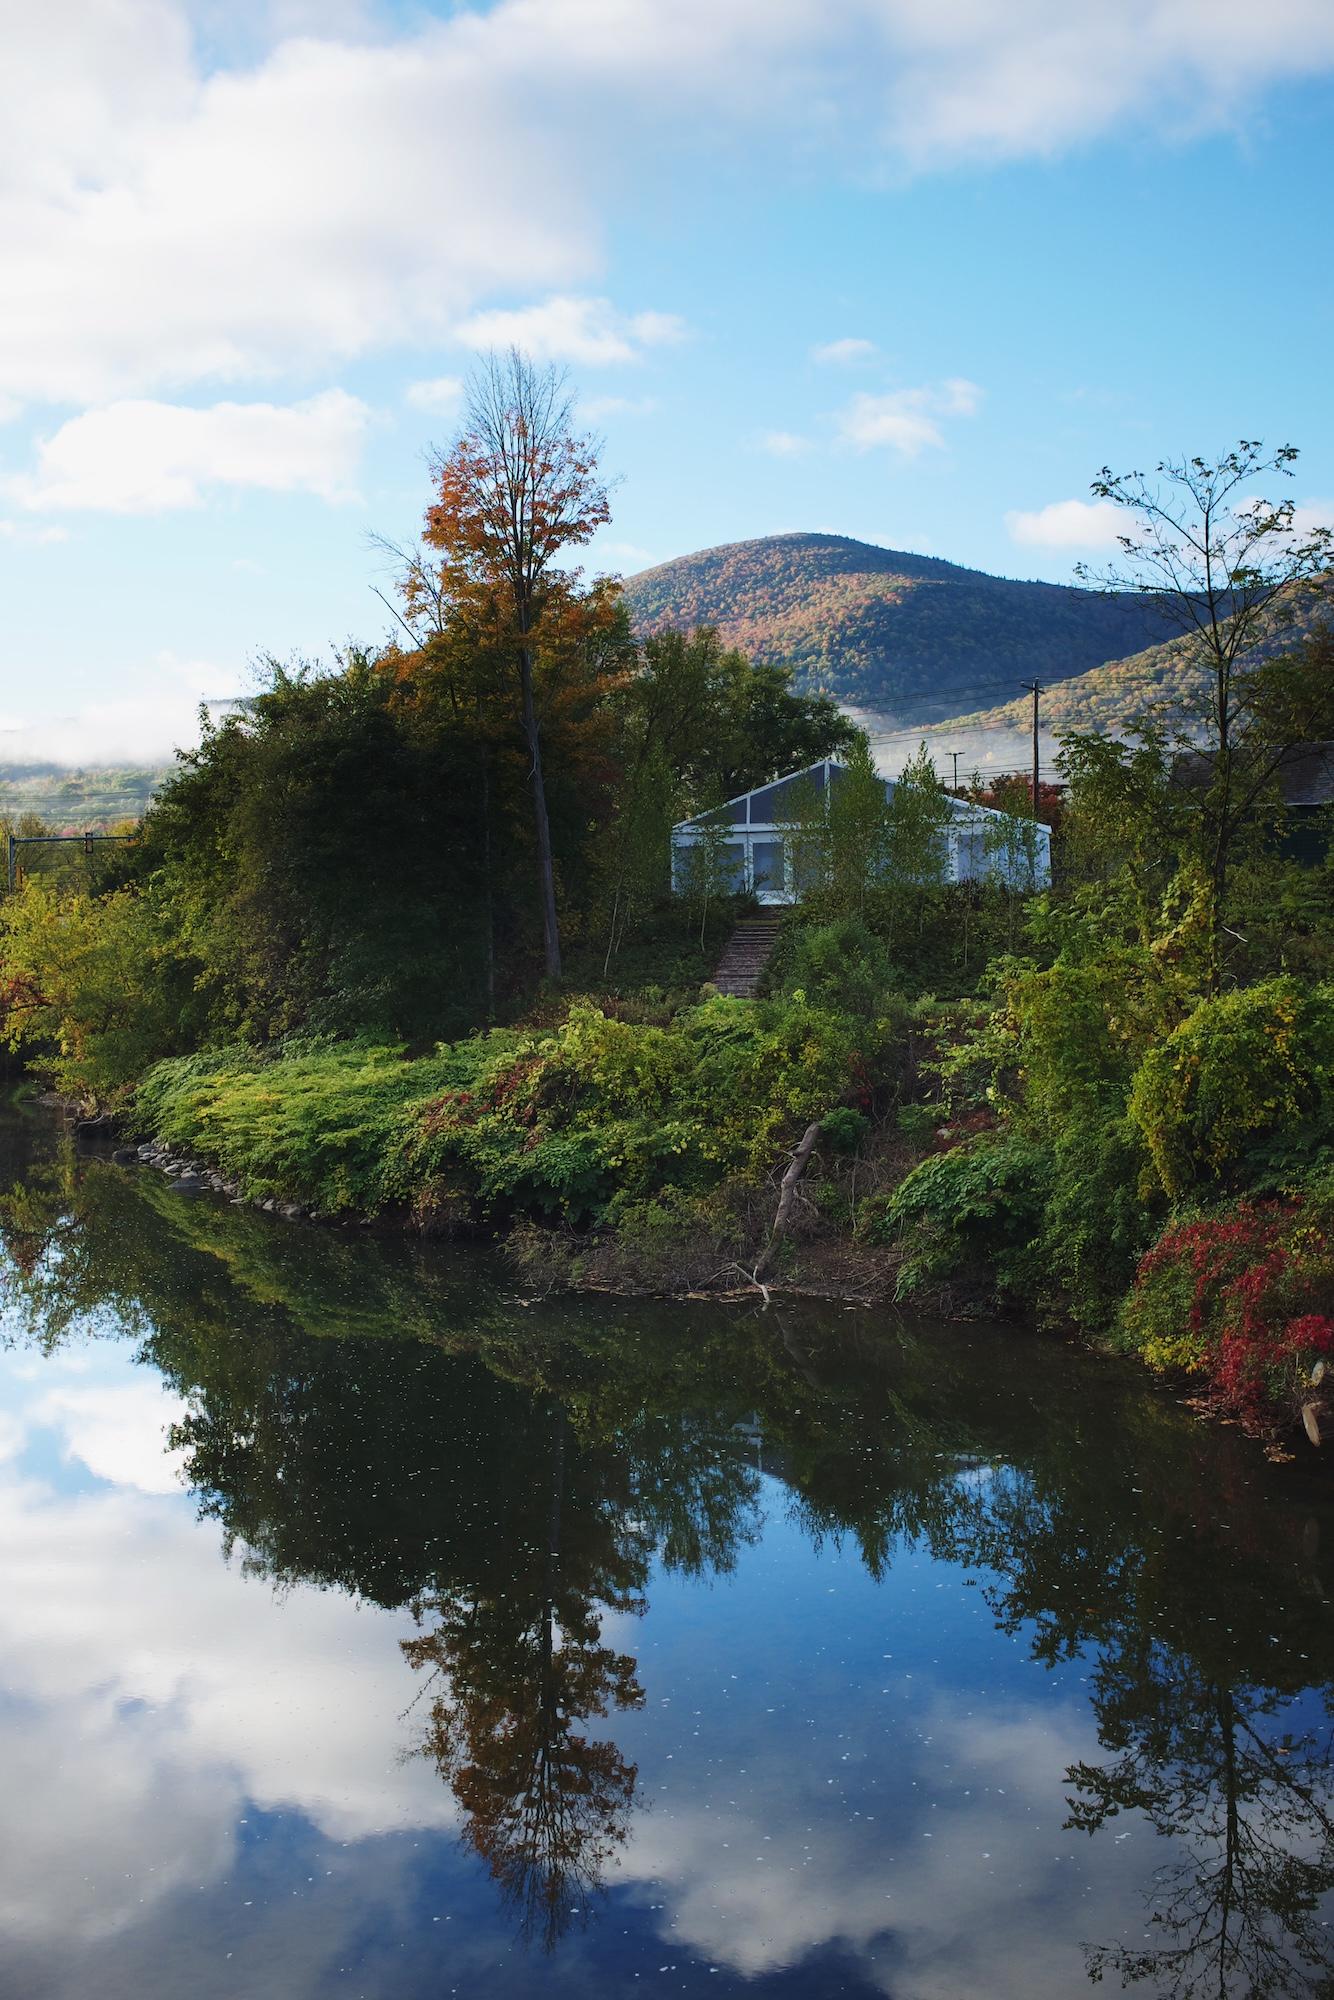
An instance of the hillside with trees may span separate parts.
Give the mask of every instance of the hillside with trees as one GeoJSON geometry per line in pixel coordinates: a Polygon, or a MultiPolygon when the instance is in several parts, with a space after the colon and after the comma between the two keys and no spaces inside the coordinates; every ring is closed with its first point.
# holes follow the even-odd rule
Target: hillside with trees
{"type": "MultiPolygon", "coordinates": [[[[1044,731],[1057,736],[1074,731],[1124,737],[1139,718],[1169,717],[1175,720],[1200,712],[1209,695],[1209,665],[1187,635],[1180,634],[1123,659],[1113,660],[1044,690],[1041,713],[1044,731]]],[[[1268,614],[1246,657],[1257,663],[1294,648],[1334,621],[1334,577],[1325,577],[1316,587],[1288,593],[1268,614]]],[[[1031,703],[1025,694],[1015,700],[963,713],[941,726],[951,732],[1022,733],[1030,727],[1031,703]]]]}
{"type": "Polygon", "coordinates": [[[857,708],[890,712],[908,722],[940,719],[960,709],[972,695],[1028,678],[1065,680],[1158,642],[1170,632],[1158,610],[1133,593],[1108,594],[1078,587],[1000,578],[934,558],[913,555],[834,535],[791,533],[726,545],[676,559],[627,579],[624,596],[639,636],[704,624],[759,663],[788,665],[805,686],[825,690],[857,708]]]}

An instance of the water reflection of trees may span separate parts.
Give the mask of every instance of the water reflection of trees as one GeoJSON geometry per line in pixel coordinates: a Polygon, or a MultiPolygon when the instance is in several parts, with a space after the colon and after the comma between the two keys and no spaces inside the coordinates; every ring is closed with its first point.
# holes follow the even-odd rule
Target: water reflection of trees
{"type": "Polygon", "coordinates": [[[1334,1792],[1331,1788],[1328,1714],[1319,1727],[1304,1718],[1305,1703],[1288,1701],[1271,1689],[1222,1686],[1203,1677],[1189,1659],[1149,1645],[1132,1661],[1113,1659],[1099,1667],[1095,1697],[1101,1743],[1117,1753],[1108,1764],[1079,1763],[1069,1771],[1071,1824],[1095,1834],[1125,1810],[1143,1813],[1158,1833],[1173,1836],[1181,1853],[1157,1872],[1150,1911],[1153,1936],[1148,1946],[1096,1946],[1088,1954],[1095,1980],[1114,1970],[1124,1985],[1146,1980],[1173,1996],[1306,1994],[1310,1974],[1331,1972],[1330,1932],[1319,1916],[1320,1902],[1334,1884],[1334,1792]]]}
{"type": "Polygon", "coordinates": [[[200,1502],[257,1571],[415,1608],[420,1629],[404,1650],[424,1679],[420,1746],[459,1798],[468,1837],[530,1934],[551,1944],[574,1909],[586,1909],[631,1820],[637,1771],[615,1741],[615,1719],[643,1701],[624,1622],[642,1608],[653,1562],[702,1576],[727,1569],[760,1526],[762,1462],[813,1539],[850,1539],[875,1576],[916,1545],[980,1578],[996,1621],[1050,1666],[1085,1659],[1102,1753],[1068,1773],[1071,1823],[1095,1836],[1130,1812],[1172,1839],[1142,1946],[1090,1945],[1089,1973],[1178,1995],[1331,1991],[1330,1943],[1316,1906],[1334,1881],[1327,1682],[1331,1617],[1303,1509],[1254,1492],[1255,1456],[1242,1439],[1200,1428],[1166,1403],[1054,1346],[1006,1343],[986,1334],[912,1338],[844,1314],[728,1315],[592,1302],[516,1306],[485,1270],[408,1247],[289,1228],[100,1168],[32,1184],[9,1287],[44,1339],[108,1306],[147,1330],[143,1350],[189,1405],[178,1434],[200,1502]]]}
{"type": "Polygon", "coordinates": [[[587,1549],[570,1540],[566,1492],[567,1420],[563,1405],[551,1409],[545,1546],[530,1543],[500,1596],[472,1591],[432,1592],[414,1606],[423,1633],[403,1646],[412,1666],[432,1669],[433,1691],[424,1748],[467,1814],[467,1837],[486,1863],[525,1932],[550,1948],[576,1912],[588,1910],[610,1858],[626,1839],[638,1771],[611,1739],[590,1737],[580,1724],[644,1704],[634,1658],[603,1642],[602,1612],[637,1613],[644,1608],[638,1589],[646,1563],[621,1561],[621,1594],[611,1596],[605,1566],[589,1570],[587,1549]]]}
{"type": "Polygon", "coordinates": [[[1089,1976],[1143,1984],[1177,2000],[1207,1995],[1299,1995],[1334,1992],[1334,1942],[1319,1910],[1334,1885],[1333,1685],[1318,1675],[1329,1654],[1328,1600],[1314,1561],[1311,1520],[1286,1522],[1287,1536],[1252,1538],[1271,1518],[1247,1502],[1247,1453],[1211,1437],[1212,1479],[1166,1479],[1171,1454],[1140,1455],[1133,1466],[1142,1519],[1138,1535],[1126,1535],[1122,1513],[1100,1523],[1089,1499],[1076,1534],[1066,1512],[1067,1487],[1049,1488],[1041,1470],[998,1480],[958,1546],[997,1572],[986,1593],[1003,1630],[1032,1629],[1034,1652],[1052,1665],[1097,1648],[1089,1667],[1090,1699],[1106,1761],[1080,1761],[1067,1772],[1069,1825],[1095,1836],[1124,1814],[1138,1813],[1174,1846],[1149,1887],[1144,1941],[1088,1946],[1089,1976]]]}

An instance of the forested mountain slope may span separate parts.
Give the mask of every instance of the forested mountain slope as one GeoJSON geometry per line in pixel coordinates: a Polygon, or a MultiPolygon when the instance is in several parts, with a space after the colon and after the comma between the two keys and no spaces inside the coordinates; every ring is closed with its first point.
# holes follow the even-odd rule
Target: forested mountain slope
{"type": "Polygon", "coordinates": [[[998,578],[938,559],[907,554],[835,535],[795,533],[726,545],[676,559],[627,579],[626,595],[637,630],[644,636],[668,628],[709,624],[756,660],[792,664],[807,682],[861,708],[891,712],[908,722],[938,718],[978,705],[974,696],[1026,678],[1065,679],[1142,648],[1166,636],[1159,616],[1138,598],[1108,596],[1069,586],[998,578]]]}
{"type": "MultiPolygon", "coordinates": [[[[1043,691],[1041,711],[1044,732],[1055,735],[1074,730],[1091,730],[1106,734],[1123,734],[1139,715],[1157,716],[1175,726],[1187,721],[1208,695],[1209,675],[1187,637],[1178,636],[1121,659],[1110,661],[1043,691]]],[[[1315,589],[1303,588],[1280,599],[1253,658],[1270,657],[1296,645],[1320,624],[1334,621],[1334,578],[1328,577],[1315,589]]],[[[1030,700],[1022,694],[1018,699],[965,712],[949,719],[950,730],[1001,734],[1029,728],[1030,700]]]]}

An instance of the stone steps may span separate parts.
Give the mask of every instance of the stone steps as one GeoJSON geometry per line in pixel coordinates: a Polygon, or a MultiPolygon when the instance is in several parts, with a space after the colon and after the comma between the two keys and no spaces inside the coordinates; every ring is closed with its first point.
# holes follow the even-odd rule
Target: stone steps
{"type": "Polygon", "coordinates": [[[744,920],[737,926],[724,949],[713,978],[713,983],[721,993],[734,997],[755,997],[760,977],[768,963],[782,927],[782,917],[758,917],[744,920]]]}

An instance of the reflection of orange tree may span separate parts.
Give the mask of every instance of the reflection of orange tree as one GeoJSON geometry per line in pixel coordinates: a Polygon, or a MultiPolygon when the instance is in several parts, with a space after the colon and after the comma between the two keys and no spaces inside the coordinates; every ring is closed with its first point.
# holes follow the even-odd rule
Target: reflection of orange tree
{"type": "Polygon", "coordinates": [[[416,1606],[419,1623],[434,1618],[434,1628],[403,1644],[412,1666],[433,1668],[443,1684],[433,1701],[422,1751],[433,1760],[467,1816],[466,1838],[483,1859],[506,1899],[519,1913],[522,1933],[552,1948],[574,1915],[599,1889],[607,1861],[625,1841],[638,1771],[611,1740],[593,1740],[577,1727],[585,1719],[643,1705],[635,1659],[602,1643],[601,1611],[641,1612],[644,1603],[627,1588],[589,1574],[586,1562],[563,1560],[561,1538],[565,1456],[565,1414],[554,1414],[547,1550],[519,1554],[503,1590],[432,1594],[416,1606]]]}

